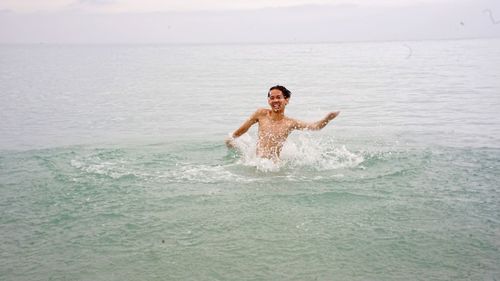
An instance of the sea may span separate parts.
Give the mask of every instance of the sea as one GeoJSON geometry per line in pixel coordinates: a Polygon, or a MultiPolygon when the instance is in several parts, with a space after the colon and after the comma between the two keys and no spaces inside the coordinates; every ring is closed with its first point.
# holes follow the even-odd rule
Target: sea
{"type": "Polygon", "coordinates": [[[486,39],[336,43],[125,45],[0,45],[0,280],[483,280],[500,281],[500,39],[486,39]],[[255,157],[257,124],[237,140],[239,150],[228,150],[223,141],[259,108],[268,108],[267,93],[270,86],[285,85],[292,93],[285,115],[307,122],[317,121],[333,110],[341,114],[320,131],[294,131],[285,143],[279,163],[255,157]]]}

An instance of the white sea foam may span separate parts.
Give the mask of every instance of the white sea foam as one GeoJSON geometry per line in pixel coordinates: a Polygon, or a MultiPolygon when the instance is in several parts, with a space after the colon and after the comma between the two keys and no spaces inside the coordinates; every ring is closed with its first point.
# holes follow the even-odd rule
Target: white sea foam
{"type": "Polygon", "coordinates": [[[365,160],[361,152],[353,152],[346,148],[345,144],[339,144],[332,138],[317,137],[307,133],[301,133],[297,138],[293,138],[284,145],[282,153],[282,159],[289,162],[292,167],[305,167],[320,171],[327,170],[332,170],[344,168],[354,168],[365,160]]]}
{"type": "MultiPolygon", "coordinates": [[[[85,173],[109,177],[115,179],[132,176],[140,180],[165,183],[188,182],[208,183],[227,182],[253,182],[261,180],[265,180],[258,176],[255,172],[269,173],[270,176],[276,175],[286,177],[291,180],[302,180],[326,176],[314,174],[318,172],[360,167],[364,159],[362,152],[351,151],[344,145],[339,143],[333,138],[306,132],[298,132],[291,136],[284,145],[281,155],[281,160],[276,162],[269,159],[256,157],[256,136],[251,134],[246,134],[234,140],[235,145],[240,153],[236,161],[225,163],[218,161],[210,163],[200,163],[193,159],[157,166],[153,169],[142,164],[148,157],[130,154],[118,155],[107,155],[103,156],[95,154],[76,158],[71,160],[71,166],[85,173]],[[142,158],[139,162],[136,157],[142,158]]],[[[340,177],[343,172],[339,171],[328,175],[328,177],[340,177]]]]}
{"type": "Polygon", "coordinates": [[[210,183],[214,183],[222,181],[227,182],[239,182],[252,181],[251,179],[247,179],[231,172],[232,171],[227,170],[225,166],[217,165],[212,166],[210,165],[184,164],[185,165],[180,165],[175,169],[171,169],[167,171],[161,172],[155,177],[161,180],[165,180],[169,182],[187,182],[210,183]]]}
{"type": "Polygon", "coordinates": [[[122,177],[128,176],[132,176],[137,177],[141,175],[137,173],[138,172],[128,169],[124,163],[109,161],[101,161],[94,159],[82,159],[78,160],[74,159],[70,161],[71,166],[80,170],[86,173],[93,174],[110,177],[114,179],[118,179],[122,177]]]}
{"type": "Polygon", "coordinates": [[[281,160],[277,162],[267,159],[260,158],[256,156],[256,137],[248,134],[242,136],[234,141],[237,148],[241,152],[241,157],[238,162],[240,165],[256,167],[259,171],[268,172],[275,172],[284,167],[295,168],[303,168],[320,171],[356,167],[365,160],[362,153],[349,151],[345,145],[336,143],[334,139],[316,136],[309,133],[300,133],[295,137],[290,137],[284,145],[281,154],[281,160]]]}
{"type": "Polygon", "coordinates": [[[98,157],[92,156],[70,160],[70,165],[86,174],[91,174],[108,177],[114,179],[118,179],[123,177],[132,176],[147,181],[167,183],[186,182],[200,183],[233,182],[251,182],[256,179],[243,177],[230,171],[227,166],[217,165],[208,165],[192,163],[178,163],[174,166],[169,167],[163,170],[151,170],[120,159],[108,160],[103,160],[98,157]]]}

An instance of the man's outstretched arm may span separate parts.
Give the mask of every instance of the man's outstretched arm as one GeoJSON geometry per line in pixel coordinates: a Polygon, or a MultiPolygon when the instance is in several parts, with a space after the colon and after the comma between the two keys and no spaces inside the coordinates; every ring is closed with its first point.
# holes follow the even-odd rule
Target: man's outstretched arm
{"type": "Polygon", "coordinates": [[[230,148],[234,148],[235,146],[234,141],[233,143],[234,138],[236,138],[242,135],[247,132],[252,125],[258,122],[258,117],[261,111],[262,110],[257,110],[256,112],[251,115],[249,119],[248,119],[235,131],[234,131],[230,137],[226,138],[225,142],[228,147],[230,148]]]}
{"type": "Polygon", "coordinates": [[[316,122],[309,123],[296,120],[295,119],[294,129],[303,130],[320,130],[325,127],[328,123],[339,115],[340,111],[335,111],[337,112],[331,112],[328,114],[322,119],[316,122]]]}

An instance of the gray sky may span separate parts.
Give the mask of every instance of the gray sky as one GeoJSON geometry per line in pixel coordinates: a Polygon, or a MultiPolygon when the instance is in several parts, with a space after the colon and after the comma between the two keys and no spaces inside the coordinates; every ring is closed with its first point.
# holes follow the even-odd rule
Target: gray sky
{"type": "Polygon", "coordinates": [[[0,0],[0,43],[206,43],[273,42],[327,42],[350,41],[443,39],[487,37],[500,37],[500,0],[422,0],[418,1],[402,0],[266,0],[127,0],[0,0]]]}

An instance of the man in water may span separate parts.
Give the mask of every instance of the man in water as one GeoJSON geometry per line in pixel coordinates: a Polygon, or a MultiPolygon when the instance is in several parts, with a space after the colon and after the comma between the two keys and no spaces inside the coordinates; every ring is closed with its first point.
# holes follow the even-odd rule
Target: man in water
{"type": "Polygon", "coordinates": [[[333,119],[339,115],[339,111],[329,113],[327,116],[317,122],[309,123],[293,119],[285,116],[285,108],[289,101],[291,92],[283,86],[278,85],[270,88],[268,95],[268,103],[271,109],[259,109],[254,113],[226,140],[226,145],[230,148],[235,148],[234,139],[246,133],[253,124],[259,123],[258,131],[257,154],[258,157],[271,159],[275,161],[278,160],[284,143],[290,133],[294,130],[319,130],[323,128],[333,119]]]}

